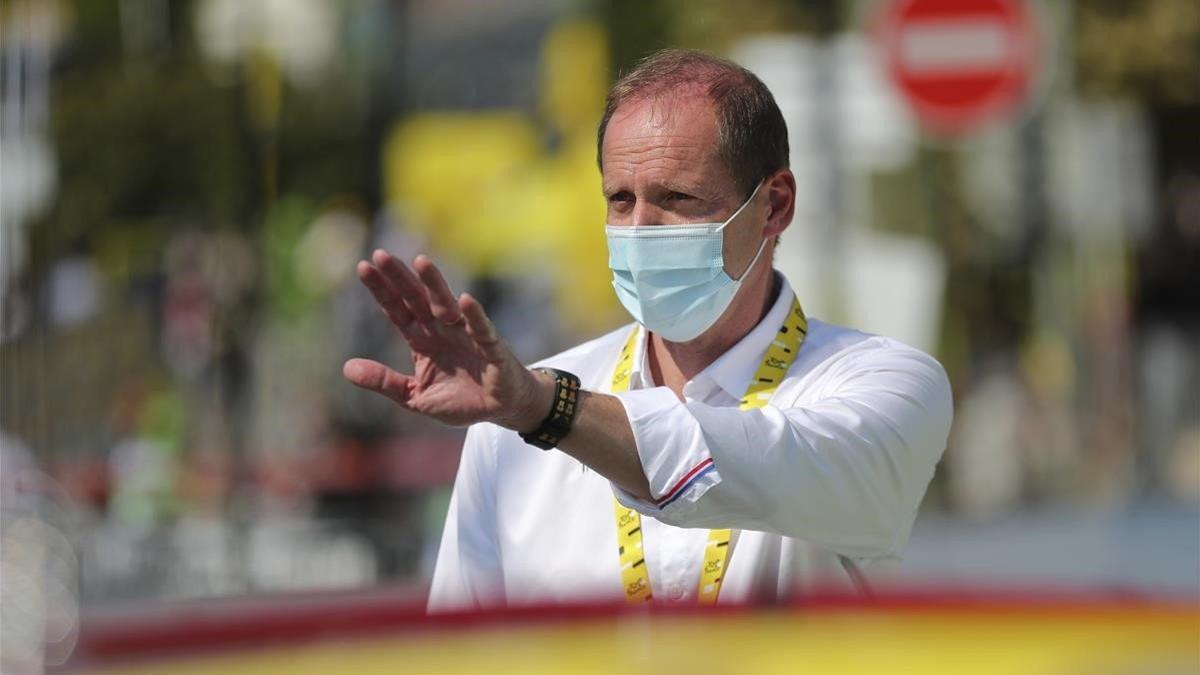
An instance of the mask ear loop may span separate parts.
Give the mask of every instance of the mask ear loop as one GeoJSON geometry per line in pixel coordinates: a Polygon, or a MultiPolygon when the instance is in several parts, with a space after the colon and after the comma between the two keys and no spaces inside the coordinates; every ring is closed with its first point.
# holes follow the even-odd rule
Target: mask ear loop
{"type": "Polygon", "coordinates": [[[764,182],[759,182],[752,193],[743,204],[716,229],[716,231],[720,232],[742,213],[743,210],[747,207],[757,194],[763,183],[764,182]]]}
{"type": "MultiPolygon", "coordinates": [[[[756,186],[754,190],[744,203],[723,223],[715,230],[723,233],[724,228],[731,223],[747,207],[757,194],[765,181],[760,181],[756,186]]],[[[767,239],[763,238],[759,248],[751,262],[745,269],[740,277],[736,279],[730,278],[739,283],[745,278],[754,267],[764,250],[767,239]]]]}
{"type": "Polygon", "coordinates": [[[737,279],[735,281],[740,283],[749,273],[754,267],[764,250],[767,239],[765,237],[761,243],[759,248],[756,254],[741,276],[737,279]]]}

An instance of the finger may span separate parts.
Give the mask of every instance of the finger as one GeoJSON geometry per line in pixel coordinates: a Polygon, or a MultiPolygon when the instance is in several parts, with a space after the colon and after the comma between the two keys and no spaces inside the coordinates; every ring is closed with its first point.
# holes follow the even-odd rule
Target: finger
{"type": "Polygon", "coordinates": [[[416,275],[402,262],[382,249],[377,249],[374,253],[372,259],[375,265],[386,277],[391,284],[395,287],[409,312],[419,321],[429,321],[432,317],[427,294],[424,285],[416,275]]]}
{"type": "Polygon", "coordinates": [[[360,280],[369,290],[377,303],[400,330],[404,331],[413,323],[414,318],[405,305],[403,299],[381,271],[366,261],[360,261],[356,269],[357,274],[360,280]]]}
{"type": "Polygon", "coordinates": [[[489,358],[495,359],[502,355],[503,344],[493,324],[487,316],[480,303],[470,294],[465,293],[459,296],[458,305],[466,321],[468,333],[489,358]]]}
{"type": "Polygon", "coordinates": [[[412,379],[378,362],[366,359],[350,359],[343,365],[343,374],[346,379],[358,387],[383,394],[401,406],[407,408],[412,389],[412,379]]]}
{"type": "Polygon", "coordinates": [[[426,288],[432,313],[434,317],[447,324],[454,324],[462,319],[462,313],[455,298],[442,274],[430,258],[419,254],[414,261],[413,267],[426,288]]]}

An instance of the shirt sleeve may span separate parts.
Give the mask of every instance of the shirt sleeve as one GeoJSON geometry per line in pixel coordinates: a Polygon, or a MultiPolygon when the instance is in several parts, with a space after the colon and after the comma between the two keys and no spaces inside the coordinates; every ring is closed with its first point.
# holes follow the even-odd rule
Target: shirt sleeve
{"type": "Polygon", "coordinates": [[[428,613],[477,610],[504,604],[503,578],[497,532],[494,485],[496,455],[494,443],[495,434],[485,425],[474,425],[468,432],[464,445],[435,566],[427,608],[428,613]]]}
{"type": "Polygon", "coordinates": [[[914,348],[902,347],[872,349],[838,365],[822,396],[809,403],[781,406],[776,402],[752,411],[680,401],[665,387],[618,393],[629,417],[639,453],[655,502],[645,502],[614,486],[618,501],[660,521],[680,527],[753,529],[804,539],[844,556],[867,558],[899,555],[907,541],[919,504],[946,445],[952,416],[951,392],[945,372],[935,360],[914,348]]]}

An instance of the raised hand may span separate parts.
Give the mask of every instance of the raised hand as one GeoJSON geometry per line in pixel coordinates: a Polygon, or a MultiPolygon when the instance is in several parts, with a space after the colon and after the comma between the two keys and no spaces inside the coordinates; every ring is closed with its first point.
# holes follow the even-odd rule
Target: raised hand
{"type": "Polygon", "coordinates": [[[487,421],[521,431],[535,429],[549,410],[554,386],[523,366],[500,337],[478,301],[467,293],[455,297],[440,271],[428,257],[419,255],[411,268],[381,249],[374,252],[371,262],[361,261],[357,267],[357,275],[410,346],[414,370],[412,375],[402,374],[382,363],[365,359],[351,359],[344,365],[343,374],[352,384],[383,394],[404,408],[455,426],[487,421]]]}

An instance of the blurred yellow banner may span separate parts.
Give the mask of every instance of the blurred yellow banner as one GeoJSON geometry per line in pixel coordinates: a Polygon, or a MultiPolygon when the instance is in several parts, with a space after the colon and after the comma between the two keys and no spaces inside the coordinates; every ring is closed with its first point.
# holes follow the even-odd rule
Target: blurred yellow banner
{"type": "Polygon", "coordinates": [[[612,291],[604,233],[605,207],[596,160],[596,129],[607,86],[607,49],[602,29],[589,21],[566,21],[552,29],[543,46],[539,88],[539,120],[520,110],[428,111],[399,119],[389,134],[382,152],[386,200],[403,216],[404,225],[427,239],[434,255],[446,255],[460,268],[473,274],[501,276],[541,276],[550,281],[555,293],[556,311],[568,325],[586,334],[611,327],[623,320],[612,291]]]}
{"type": "Polygon", "coordinates": [[[464,673],[518,674],[541,673],[801,673],[871,674],[901,672],[989,675],[1115,673],[1193,673],[1200,669],[1200,610],[1160,608],[993,608],[983,605],[954,609],[913,610],[837,608],[811,611],[737,611],[711,615],[624,615],[568,621],[510,622],[463,630],[432,627],[390,636],[276,647],[105,670],[110,675],[157,673],[191,674],[464,673]]]}

